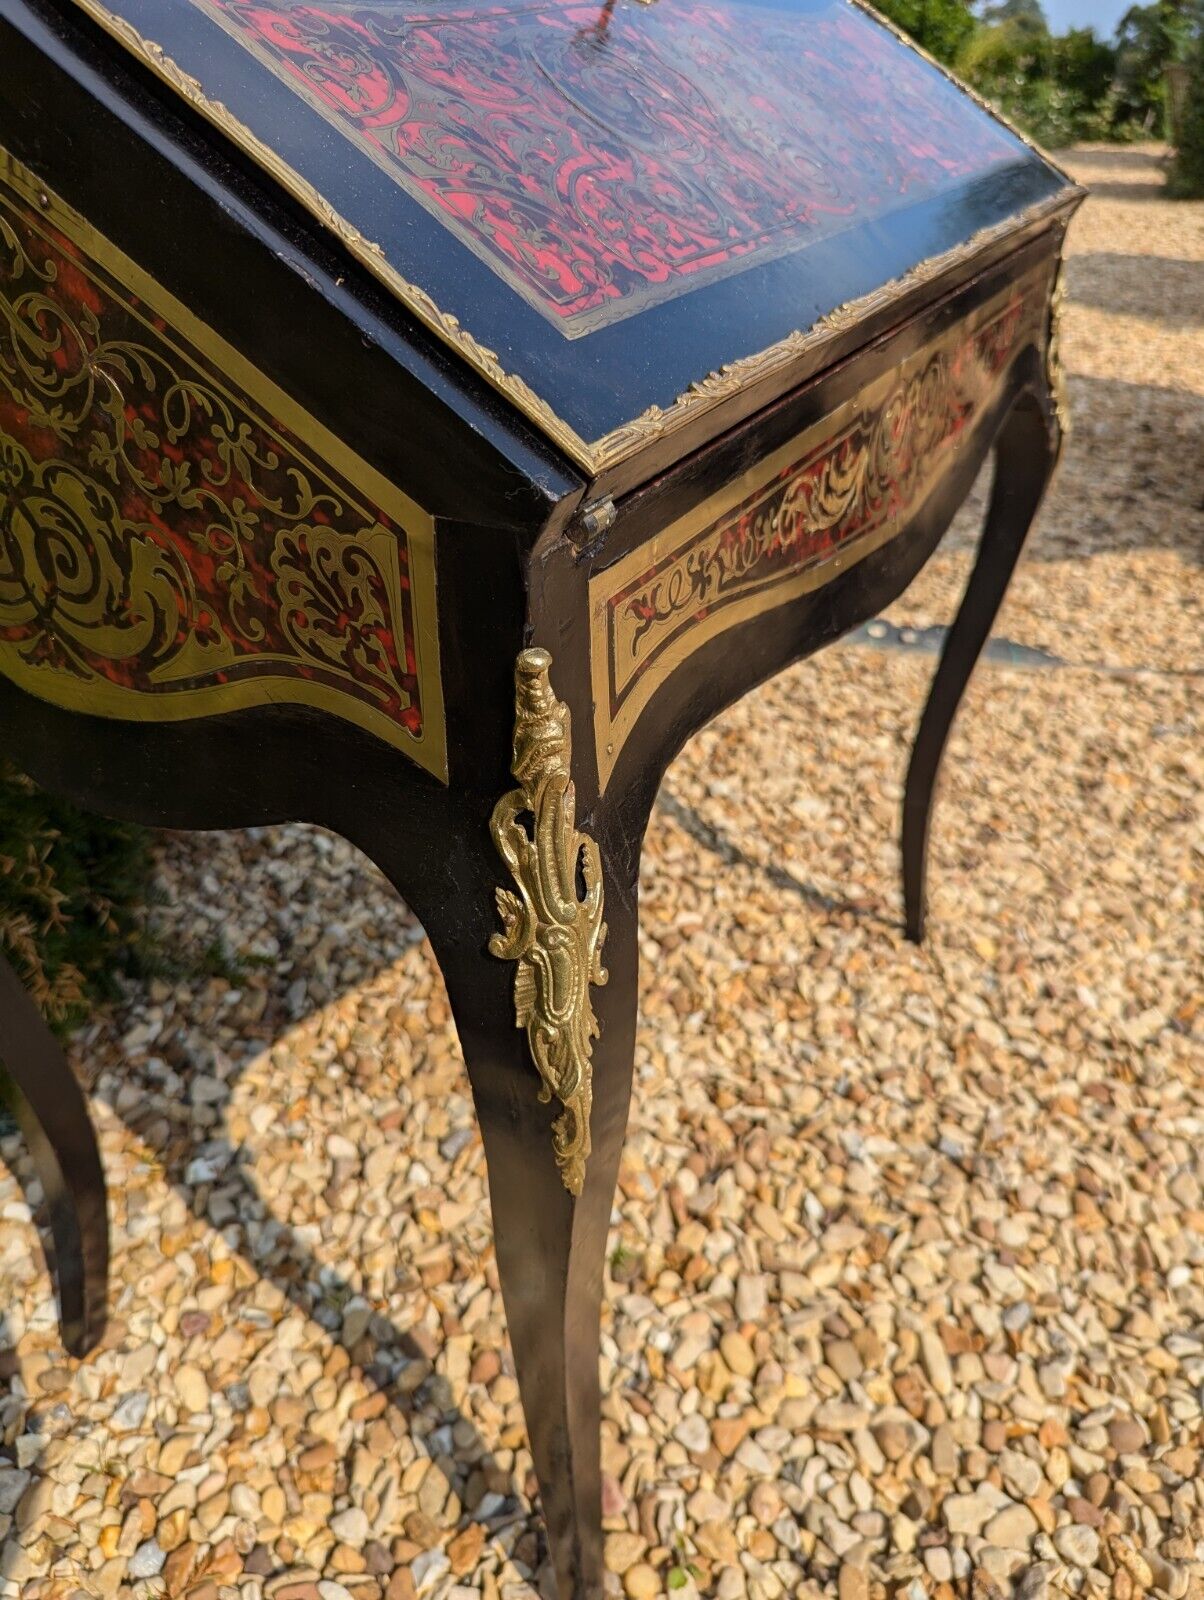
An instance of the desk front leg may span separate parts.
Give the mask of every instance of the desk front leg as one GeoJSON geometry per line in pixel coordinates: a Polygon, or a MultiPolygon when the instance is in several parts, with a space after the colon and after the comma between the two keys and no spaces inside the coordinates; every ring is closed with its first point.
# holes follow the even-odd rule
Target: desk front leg
{"type": "Polygon", "coordinates": [[[600,1600],[602,1585],[599,1350],[601,1301],[609,1224],[630,1100],[635,1023],[636,957],[635,908],[608,908],[608,984],[596,1003],[602,1032],[594,1050],[591,1149],[578,1196],[567,1190],[554,1146],[557,1107],[539,1100],[539,1083],[522,1033],[515,1028],[510,986],[470,960],[444,962],[444,972],[465,1055],[486,1153],[499,1275],[560,1600],[600,1600]]]}
{"type": "Polygon", "coordinates": [[[617,873],[604,864],[599,844],[576,824],[568,709],[551,691],[549,655],[530,649],[519,656],[513,773],[518,785],[499,799],[492,816],[492,877],[497,887],[494,932],[486,949],[464,933],[453,908],[427,922],[460,1035],[485,1146],[499,1274],[560,1600],[599,1600],[603,1592],[600,1445],[600,1315],[608,1230],[631,1094],[637,994],[636,840],[614,854],[624,865],[617,873]]]}

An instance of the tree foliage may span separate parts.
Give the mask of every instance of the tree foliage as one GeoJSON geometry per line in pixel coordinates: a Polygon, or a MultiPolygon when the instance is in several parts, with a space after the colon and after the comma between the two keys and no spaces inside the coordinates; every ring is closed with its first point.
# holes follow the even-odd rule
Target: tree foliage
{"type": "Polygon", "coordinates": [[[981,20],[989,26],[1005,26],[1013,28],[1021,35],[1036,36],[1048,35],[1049,31],[1047,21],[1040,0],[996,0],[996,3],[985,5],[980,12],[981,20]]]}
{"type": "Polygon", "coordinates": [[[1121,21],[1116,40],[1116,113],[1118,120],[1138,122],[1155,132],[1161,133],[1166,112],[1166,80],[1168,66],[1187,57],[1192,35],[1199,25],[1198,7],[1190,0],[1157,0],[1152,4],[1132,6],[1121,21]]]}
{"type": "MultiPolygon", "coordinates": [[[[1020,126],[1044,144],[1055,147],[1082,139],[1124,139],[1168,133],[1168,70],[1174,62],[1198,61],[1204,27],[1204,0],[1157,0],[1129,7],[1112,42],[1099,38],[1092,28],[1075,29],[1063,35],[1052,35],[1040,0],[890,0],[877,0],[879,8],[940,60],[948,64],[1020,126]]],[[[1204,111],[1198,64],[1193,70],[1183,139],[1190,141],[1204,111]]],[[[1180,168],[1195,159],[1184,155],[1180,168]]]]}
{"type": "Polygon", "coordinates": [[[952,65],[975,31],[976,22],[965,0],[876,0],[877,9],[894,22],[939,60],[952,65]]]}
{"type": "Polygon", "coordinates": [[[1177,150],[1168,185],[1169,192],[1179,198],[1204,198],[1204,2],[1197,9],[1195,37],[1189,47],[1187,62],[1188,77],[1185,106],[1182,116],[1177,150]]]}

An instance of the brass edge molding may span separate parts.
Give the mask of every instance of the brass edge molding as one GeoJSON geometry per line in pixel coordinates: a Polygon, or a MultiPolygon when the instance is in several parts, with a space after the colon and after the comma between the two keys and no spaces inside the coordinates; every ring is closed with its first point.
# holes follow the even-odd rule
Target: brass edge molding
{"type": "Polygon", "coordinates": [[[497,888],[496,899],[503,930],[493,935],[488,946],[493,956],[518,963],[514,979],[515,1025],[526,1030],[531,1054],[541,1079],[539,1099],[546,1104],[554,1095],[565,1109],[554,1125],[554,1152],[566,1189],[576,1197],[582,1193],[590,1145],[593,1041],[600,1031],[591,1001],[590,985],[604,985],[608,976],[600,961],[605,935],[601,862],[597,842],[575,828],[575,791],[571,778],[571,725],[569,708],[557,699],[550,683],[551,655],[543,649],[526,649],[518,656],[515,673],[516,699],[512,773],[520,785],[498,801],[490,821],[493,840],[519,891],[497,888]]]}
{"type": "Polygon", "coordinates": [[[1062,439],[1059,443],[1059,454],[1064,442],[1071,434],[1073,425],[1067,377],[1062,350],[1065,319],[1066,284],[1065,260],[1059,258],[1050,305],[1049,331],[1046,353],[1047,375],[1062,439]]]}
{"type": "Polygon", "coordinates": [[[592,442],[585,441],[525,380],[504,370],[496,353],[476,339],[454,315],[442,311],[426,291],[409,281],[389,263],[380,245],[367,239],[323,197],[319,190],[286,162],[157,45],[98,0],[72,1],[270,175],[436,336],[443,340],[582,469],[595,476],[719,406],[745,387],[751,387],[839,337],[862,318],[901,299],[915,287],[967,263],[991,245],[1059,211],[1085,193],[1052,159],[997,111],[864,0],[848,0],[887,27],[1066,178],[1069,188],[981,232],[945,253],[916,265],[900,278],[825,315],[806,331],[796,330],[764,350],[736,360],[698,380],[667,406],[652,405],[636,418],[592,442]]]}
{"type": "Polygon", "coordinates": [[[184,71],[158,44],[144,37],[129,21],[114,14],[98,0],[73,0],[74,4],[129,51],[263,169],[295,199],[432,332],[458,352],[468,364],[540,428],[583,469],[594,469],[590,447],[523,379],[504,370],[496,353],[476,339],[452,314],[442,311],[426,291],[409,281],[389,263],[380,245],[368,239],[330,204],[315,187],[268,146],[221,102],[209,97],[200,81],[184,71]]]}
{"type": "Polygon", "coordinates": [[[785,369],[803,357],[831,343],[870,316],[897,303],[918,287],[970,263],[994,244],[1054,216],[1085,191],[1075,185],[1030,206],[1022,212],[983,229],[968,240],[915,266],[902,276],[873,291],[830,312],[805,331],[796,331],[762,352],[730,362],[694,384],[667,408],[652,406],[633,421],[592,444],[594,471],[612,468],[635,451],[715,408],[736,394],[785,369]]]}
{"type": "Polygon", "coordinates": [[[1070,184],[1075,183],[1070,175],[1046,149],[1014,123],[994,104],[931,53],[890,18],[881,13],[869,0],[849,0],[850,4],[867,14],[893,34],[912,51],[937,70],[1009,132],[1034,152],[1070,184]]]}

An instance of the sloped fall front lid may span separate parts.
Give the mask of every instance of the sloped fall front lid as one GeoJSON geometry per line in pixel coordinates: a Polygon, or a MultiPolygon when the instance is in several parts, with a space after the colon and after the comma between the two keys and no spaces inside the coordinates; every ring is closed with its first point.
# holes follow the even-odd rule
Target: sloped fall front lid
{"type": "Polygon", "coordinates": [[[748,361],[930,262],[1058,202],[1067,178],[856,0],[440,0],[74,0],[283,183],[416,313],[587,468],[621,459],[641,415],[671,416],[711,373],[748,361]]]}

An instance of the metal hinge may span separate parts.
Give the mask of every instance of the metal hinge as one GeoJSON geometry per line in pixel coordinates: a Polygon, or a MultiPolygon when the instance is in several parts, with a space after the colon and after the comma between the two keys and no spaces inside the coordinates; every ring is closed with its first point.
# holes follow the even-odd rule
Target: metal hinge
{"type": "Polygon", "coordinates": [[[580,513],[578,521],[582,530],[588,538],[593,539],[607,532],[614,524],[616,517],[616,508],[612,497],[605,496],[586,505],[580,513]]]}

